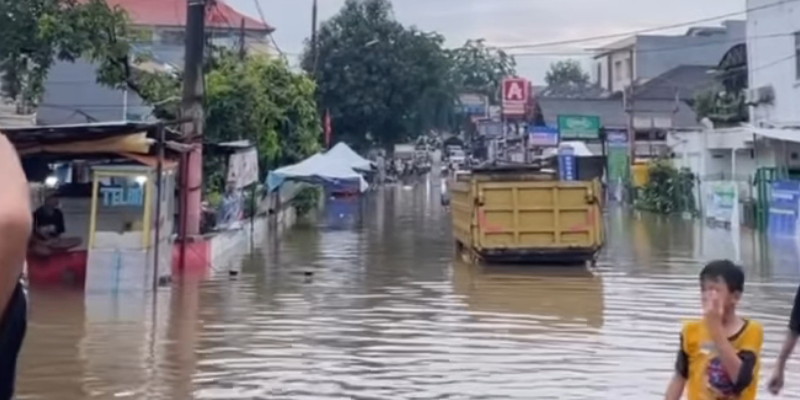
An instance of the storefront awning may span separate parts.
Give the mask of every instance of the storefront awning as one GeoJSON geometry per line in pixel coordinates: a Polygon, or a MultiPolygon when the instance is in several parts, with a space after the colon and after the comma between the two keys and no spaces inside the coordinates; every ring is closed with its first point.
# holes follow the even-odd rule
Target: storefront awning
{"type": "Polygon", "coordinates": [[[757,136],[759,136],[775,140],[797,143],[800,143],[800,128],[759,128],[753,127],[752,130],[757,136]]]}

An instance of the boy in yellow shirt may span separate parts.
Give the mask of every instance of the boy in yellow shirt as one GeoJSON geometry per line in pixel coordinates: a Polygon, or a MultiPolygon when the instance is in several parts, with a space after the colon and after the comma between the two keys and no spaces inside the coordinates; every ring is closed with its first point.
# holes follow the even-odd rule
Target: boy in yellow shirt
{"type": "Polygon", "coordinates": [[[676,362],[675,373],[667,390],[666,400],[680,400],[685,389],[688,400],[753,400],[757,396],[761,349],[763,342],[763,328],[759,323],[739,317],[735,311],[744,289],[745,276],[743,270],[731,261],[714,261],[705,266],[700,275],[703,304],[703,320],[685,322],[681,335],[681,345],[676,362]]]}

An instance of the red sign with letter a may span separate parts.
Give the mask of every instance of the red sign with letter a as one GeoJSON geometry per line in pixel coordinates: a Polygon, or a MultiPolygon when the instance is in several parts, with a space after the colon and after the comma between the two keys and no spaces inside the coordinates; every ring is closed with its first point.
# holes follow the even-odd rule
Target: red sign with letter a
{"type": "Polygon", "coordinates": [[[523,78],[504,78],[502,85],[502,101],[503,115],[513,117],[521,117],[525,115],[528,102],[530,97],[530,86],[528,81],[523,78]]]}

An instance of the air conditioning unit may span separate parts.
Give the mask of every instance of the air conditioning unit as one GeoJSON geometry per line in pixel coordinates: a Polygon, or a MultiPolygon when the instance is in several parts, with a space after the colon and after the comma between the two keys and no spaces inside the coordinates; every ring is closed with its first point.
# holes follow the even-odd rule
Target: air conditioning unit
{"type": "Polygon", "coordinates": [[[745,103],[748,105],[769,104],[773,102],[775,97],[774,90],[773,86],[763,86],[757,88],[745,90],[745,103]]]}
{"type": "Polygon", "coordinates": [[[771,86],[765,86],[757,88],[756,90],[758,93],[758,103],[772,103],[775,98],[774,88],[770,85],[771,86]]]}

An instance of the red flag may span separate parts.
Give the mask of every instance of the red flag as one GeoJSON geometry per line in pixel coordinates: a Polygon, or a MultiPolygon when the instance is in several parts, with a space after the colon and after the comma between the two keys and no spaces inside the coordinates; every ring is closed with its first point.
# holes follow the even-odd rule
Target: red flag
{"type": "Polygon", "coordinates": [[[331,144],[332,134],[331,118],[329,110],[327,110],[324,119],[324,126],[325,144],[326,148],[330,148],[331,144]]]}

